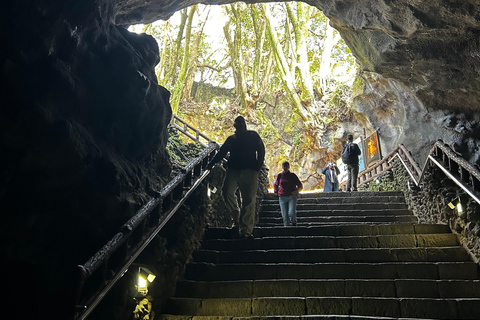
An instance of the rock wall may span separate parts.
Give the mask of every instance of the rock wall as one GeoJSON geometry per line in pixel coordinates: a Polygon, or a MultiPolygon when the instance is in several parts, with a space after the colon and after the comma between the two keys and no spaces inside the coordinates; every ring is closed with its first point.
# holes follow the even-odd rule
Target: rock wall
{"type": "Polygon", "coordinates": [[[360,185],[360,190],[384,191],[397,190],[402,190],[405,195],[406,201],[413,214],[418,217],[420,223],[448,224],[454,233],[458,234],[461,244],[470,252],[472,259],[478,263],[480,262],[480,205],[463,192],[457,185],[444,174],[441,170],[434,166],[428,168],[424,173],[424,177],[419,188],[413,188],[412,183],[406,171],[400,162],[396,161],[392,170],[386,172],[378,179],[366,184],[360,185]],[[451,202],[456,205],[459,197],[460,197],[463,207],[463,212],[459,212],[456,208],[451,208],[447,205],[451,202]]]}
{"type": "Polygon", "coordinates": [[[170,166],[165,149],[167,139],[166,128],[171,116],[168,91],[158,85],[153,67],[159,62],[158,47],[152,36],[132,34],[112,23],[113,11],[111,3],[70,1],[61,4],[55,1],[13,2],[2,5],[0,12],[1,29],[0,38],[1,83],[0,138],[0,210],[2,223],[0,224],[1,260],[3,265],[19,272],[17,277],[9,276],[4,284],[13,299],[27,295],[25,317],[66,318],[72,307],[76,265],[85,263],[149,198],[157,194],[169,177],[170,166]]]}
{"type": "Polygon", "coordinates": [[[440,109],[427,109],[411,89],[397,80],[386,78],[376,73],[364,72],[360,75],[363,80],[363,89],[362,93],[354,97],[352,104],[357,112],[361,113],[367,117],[371,127],[377,131],[380,137],[381,148],[383,155],[390,153],[398,144],[402,144],[412,152],[413,156],[422,167],[428,154],[435,141],[440,139],[450,145],[472,163],[480,163],[480,146],[479,142],[480,118],[480,113],[456,113],[450,110],[440,109]]]}

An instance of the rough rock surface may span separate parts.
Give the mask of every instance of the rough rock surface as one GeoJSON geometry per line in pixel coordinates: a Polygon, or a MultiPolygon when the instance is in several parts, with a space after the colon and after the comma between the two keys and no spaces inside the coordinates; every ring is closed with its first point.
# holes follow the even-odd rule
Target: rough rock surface
{"type": "Polygon", "coordinates": [[[397,80],[385,78],[378,74],[363,72],[364,86],[363,93],[353,98],[353,102],[356,111],[365,115],[369,120],[370,125],[377,131],[380,137],[381,148],[383,155],[389,154],[398,144],[403,144],[410,151],[419,164],[423,166],[429,151],[435,141],[439,139],[452,147],[473,163],[479,162],[479,139],[478,132],[480,128],[480,114],[456,113],[450,110],[440,109],[427,109],[409,88],[397,80]]]}
{"type": "Polygon", "coordinates": [[[68,2],[61,5],[53,1],[32,1],[27,4],[23,2],[11,2],[0,10],[1,31],[0,38],[1,83],[2,106],[0,113],[0,213],[1,261],[12,270],[18,270],[20,279],[10,276],[5,286],[12,289],[10,296],[16,298],[25,294],[30,297],[27,312],[61,318],[72,308],[76,265],[85,263],[146,201],[160,190],[169,174],[170,167],[165,148],[167,139],[166,128],[171,116],[168,91],[157,85],[154,67],[159,61],[158,46],[151,36],[133,34],[111,22],[113,16],[112,7],[106,4],[97,6],[92,2],[68,2]]]}
{"type": "Polygon", "coordinates": [[[418,217],[420,223],[444,224],[449,225],[450,229],[459,236],[460,241],[464,247],[468,250],[473,260],[478,263],[480,262],[480,205],[467,195],[436,166],[429,166],[425,172],[419,188],[411,188],[408,184],[412,185],[411,179],[403,166],[399,161],[395,161],[393,168],[389,171],[387,171],[376,180],[360,186],[360,191],[380,191],[401,190],[404,192],[406,201],[413,214],[418,217]],[[455,209],[449,208],[448,203],[453,202],[455,205],[459,196],[464,206],[464,212],[460,213],[455,209]]]}
{"type": "MultiPolygon", "coordinates": [[[[153,38],[145,35],[132,35],[120,26],[166,18],[175,11],[200,1],[176,1],[72,0],[66,1],[34,0],[3,2],[0,13],[0,53],[2,106],[0,110],[0,210],[2,222],[0,227],[2,264],[24,276],[19,280],[12,276],[3,284],[12,298],[29,297],[24,310],[9,309],[4,311],[27,317],[63,319],[69,316],[75,266],[82,263],[111,237],[112,233],[150,197],[156,194],[171,172],[165,150],[166,128],[171,116],[168,92],[157,85],[154,68],[158,60],[158,48],[153,38]]],[[[365,71],[379,73],[389,85],[376,87],[384,92],[375,92],[381,100],[390,92],[413,106],[388,105],[388,110],[411,113],[402,124],[382,125],[379,117],[370,120],[379,128],[389,128],[394,143],[408,141],[413,147],[422,148],[438,137],[428,136],[420,128],[441,123],[446,129],[437,131],[458,142],[462,153],[477,162],[479,127],[472,115],[480,110],[480,8],[477,0],[445,0],[431,1],[409,0],[320,0],[307,2],[324,11],[349,45],[365,71]],[[416,126],[406,123],[415,118],[415,112],[423,117],[416,126]],[[405,137],[395,139],[396,131],[405,137]]],[[[380,77],[371,77],[372,88],[378,84],[380,77]]],[[[363,114],[372,114],[365,105],[361,105],[363,114]]],[[[201,1],[219,5],[230,1],[201,1]]],[[[419,155],[422,149],[410,150],[419,155]]]]}

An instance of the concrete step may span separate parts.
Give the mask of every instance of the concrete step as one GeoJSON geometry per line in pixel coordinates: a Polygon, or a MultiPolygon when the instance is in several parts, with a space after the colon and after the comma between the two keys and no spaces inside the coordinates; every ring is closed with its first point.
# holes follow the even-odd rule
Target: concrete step
{"type": "MultiPolygon", "coordinates": [[[[368,316],[350,315],[313,315],[291,316],[262,316],[240,317],[233,317],[229,316],[223,317],[197,316],[174,315],[170,314],[164,314],[160,315],[160,320],[212,320],[212,318],[215,320],[305,320],[312,319],[339,320],[406,320],[419,320],[418,318],[408,318],[404,317],[400,318],[368,316]]],[[[429,319],[423,318],[421,320],[435,320],[433,319],[429,319]]]]}
{"type": "MultiPolygon", "coordinates": [[[[364,215],[375,216],[382,215],[380,216],[396,215],[394,216],[404,215],[413,216],[411,211],[407,209],[379,209],[357,210],[358,209],[350,210],[309,210],[297,210],[297,217],[304,218],[327,217],[336,216],[334,217],[351,216],[364,215]]],[[[281,213],[280,209],[272,211],[262,211],[260,214],[260,220],[271,218],[281,217],[281,213]]]]}
{"type": "MultiPolygon", "coordinates": [[[[365,198],[388,197],[404,197],[403,191],[380,191],[382,192],[374,191],[362,191],[360,192],[336,192],[322,193],[324,192],[316,193],[300,193],[298,197],[299,199],[310,198],[322,198],[320,199],[329,198],[343,199],[350,198],[365,198]]],[[[278,199],[278,195],[271,193],[267,193],[264,198],[266,200],[273,200],[278,199]]]]}
{"type": "Polygon", "coordinates": [[[451,233],[439,233],[437,234],[408,234],[369,236],[289,236],[267,237],[253,239],[246,241],[231,239],[215,239],[202,241],[202,249],[206,250],[229,251],[259,250],[276,249],[297,249],[320,248],[403,248],[426,247],[450,247],[459,245],[458,236],[451,233]]]}
{"type": "MultiPolygon", "coordinates": [[[[327,196],[321,197],[314,195],[307,197],[299,197],[299,202],[304,203],[331,203],[340,204],[363,203],[405,203],[405,199],[403,194],[398,196],[386,196],[354,197],[331,197],[327,196]]],[[[272,197],[267,196],[262,202],[262,206],[270,204],[279,204],[278,196],[272,197]]]]}
{"type": "Polygon", "coordinates": [[[202,281],[255,280],[278,279],[419,279],[442,280],[477,280],[479,276],[479,266],[471,260],[462,262],[392,262],[370,263],[334,262],[314,263],[257,263],[247,264],[243,263],[233,264],[218,264],[198,262],[187,264],[185,279],[202,281]]]}
{"type": "Polygon", "coordinates": [[[176,297],[167,301],[165,312],[159,317],[164,320],[249,320],[380,319],[480,319],[480,291],[479,268],[446,225],[429,225],[417,224],[417,218],[407,209],[402,192],[334,192],[336,193],[300,194],[297,209],[298,224],[294,227],[283,227],[276,194],[267,195],[252,239],[235,239],[231,228],[207,228],[201,248],[193,254],[193,262],[187,265],[184,279],[177,282],[176,297]]]}
{"type": "MultiPolygon", "coordinates": [[[[385,215],[370,215],[369,212],[362,213],[360,212],[353,215],[345,215],[348,213],[342,212],[344,215],[319,216],[313,217],[307,217],[297,216],[297,224],[332,224],[333,222],[346,223],[362,222],[367,223],[384,223],[407,222],[414,223],[418,221],[418,218],[412,215],[395,215],[391,214],[385,215]]],[[[261,217],[257,225],[260,227],[266,227],[278,225],[283,225],[283,221],[281,217],[275,217],[263,218],[261,217]]]]}
{"type": "MultiPolygon", "coordinates": [[[[375,210],[375,209],[384,211],[390,209],[402,209],[408,211],[408,206],[404,203],[349,203],[345,204],[331,203],[306,203],[302,201],[297,203],[297,208],[296,206],[298,212],[307,211],[323,211],[327,210],[332,211],[350,211],[354,210],[363,211],[375,210]]],[[[277,203],[266,204],[262,205],[262,213],[270,211],[276,211],[280,210],[280,206],[277,201],[277,203]]]]}
{"type": "Polygon", "coordinates": [[[463,247],[458,246],[454,247],[430,247],[408,248],[351,248],[285,249],[257,250],[233,251],[201,250],[194,252],[193,257],[195,261],[219,264],[238,263],[308,263],[331,262],[410,262],[433,261],[469,261],[470,257],[463,247]]]}
{"type": "MultiPolygon", "coordinates": [[[[412,223],[400,224],[387,224],[371,225],[358,223],[350,225],[321,225],[307,226],[285,227],[281,226],[269,227],[255,227],[254,232],[255,238],[270,237],[295,236],[357,236],[407,234],[421,234],[450,233],[451,231],[447,225],[425,224],[416,224],[412,223]]],[[[209,228],[205,230],[204,240],[215,239],[228,239],[232,237],[232,230],[228,228],[209,228]]]]}
{"type": "Polygon", "coordinates": [[[418,279],[302,279],[293,279],[289,280],[281,279],[278,280],[251,280],[229,281],[218,281],[210,282],[185,280],[177,282],[176,291],[176,297],[209,299],[228,298],[284,297],[365,297],[427,298],[480,298],[480,280],[440,280],[418,279]]]}
{"type": "Polygon", "coordinates": [[[235,299],[211,299],[171,298],[166,304],[165,313],[181,315],[219,317],[227,316],[232,317],[272,316],[335,315],[354,315],[401,318],[405,317],[409,318],[458,319],[477,319],[480,312],[480,298],[437,299],[431,298],[388,298],[366,297],[270,297],[235,299]]]}

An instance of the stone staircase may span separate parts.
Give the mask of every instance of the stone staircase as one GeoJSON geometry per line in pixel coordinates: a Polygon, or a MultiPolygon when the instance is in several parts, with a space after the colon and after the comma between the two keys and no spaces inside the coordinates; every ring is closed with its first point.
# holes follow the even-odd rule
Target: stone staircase
{"type": "Polygon", "coordinates": [[[176,296],[166,303],[161,319],[214,319],[218,320],[235,318],[266,319],[298,319],[302,318],[341,319],[480,319],[480,295],[479,266],[474,263],[447,226],[418,224],[416,218],[407,210],[402,192],[344,192],[336,193],[302,194],[297,204],[297,227],[283,227],[277,197],[270,194],[264,201],[259,223],[254,231],[255,239],[230,239],[230,229],[211,228],[206,231],[201,250],[194,253],[194,261],[188,265],[184,279],[177,283],[176,296]]]}

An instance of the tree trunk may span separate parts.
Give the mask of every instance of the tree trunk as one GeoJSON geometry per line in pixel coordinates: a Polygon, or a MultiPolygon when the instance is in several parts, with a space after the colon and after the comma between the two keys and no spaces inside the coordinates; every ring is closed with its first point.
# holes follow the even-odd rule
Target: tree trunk
{"type": "Polygon", "coordinates": [[[190,59],[190,47],[191,35],[192,23],[193,17],[197,8],[197,5],[192,6],[188,15],[187,25],[186,25],[184,53],[181,66],[180,71],[173,90],[170,103],[171,103],[172,110],[173,114],[177,114],[181,97],[185,83],[185,80],[188,68],[188,64],[190,59]]]}
{"type": "Polygon", "coordinates": [[[163,81],[166,71],[167,64],[167,59],[168,37],[168,30],[170,25],[170,21],[165,21],[163,27],[163,31],[162,33],[164,36],[162,44],[162,48],[160,54],[160,62],[156,69],[157,78],[159,84],[164,85],[163,81]]]}
{"type": "Polygon", "coordinates": [[[340,40],[340,36],[335,34],[333,28],[327,23],[326,25],[325,40],[321,60],[321,64],[319,73],[320,77],[319,80],[322,92],[325,92],[327,85],[327,80],[331,73],[331,60],[332,50],[335,44],[340,40]]]}
{"type": "Polygon", "coordinates": [[[208,7],[205,18],[199,17],[199,22],[195,33],[193,37],[193,42],[192,47],[190,50],[190,61],[187,74],[185,81],[185,87],[184,85],[182,96],[184,101],[191,101],[191,92],[193,84],[198,63],[197,54],[198,56],[198,50],[200,46],[202,36],[204,27],[208,19],[208,16],[210,11],[210,7],[208,7]]]}
{"type": "Polygon", "coordinates": [[[294,77],[291,73],[286,59],[282,49],[277,39],[275,31],[271,24],[271,15],[268,6],[262,3],[261,7],[266,18],[267,28],[267,34],[277,63],[277,67],[280,74],[282,78],[282,83],[285,90],[293,105],[294,112],[298,114],[302,119],[304,123],[310,120],[310,116],[304,109],[301,101],[296,91],[294,77]]]}
{"type": "Polygon", "coordinates": [[[234,37],[232,41],[229,29],[230,21],[224,26],[224,32],[228,45],[231,58],[231,66],[233,73],[236,90],[240,100],[240,104],[243,108],[247,108],[247,91],[244,74],[242,42],[241,12],[239,12],[240,4],[231,4],[228,11],[231,15],[233,21],[235,25],[234,32],[234,37]]]}
{"type": "Polygon", "coordinates": [[[260,85],[262,60],[262,53],[264,52],[263,48],[265,40],[265,35],[266,25],[265,20],[260,17],[257,6],[253,4],[254,5],[250,5],[250,10],[252,18],[255,35],[255,54],[253,66],[252,83],[252,91],[255,95],[259,95],[261,91],[260,85]]]}
{"type": "Polygon", "coordinates": [[[285,3],[287,10],[288,17],[292,25],[295,37],[295,61],[294,65],[299,87],[301,92],[301,100],[305,102],[309,102],[313,100],[313,88],[312,79],[309,68],[307,45],[308,29],[309,24],[310,12],[302,3],[297,2],[297,11],[295,15],[290,3],[285,3]]]}
{"type": "Polygon", "coordinates": [[[165,84],[170,81],[171,86],[174,86],[176,82],[177,74],[176,76],[178,66],[179,66],[181,59],[179,55],[181,46],[186,23],[188,15],[187,13],[187,9],[183,9],[181,12],[181,20],[174,47],[172,54],[170,54],[169,68],[165,75],[165,80],[161,82],[165,84]]]}

